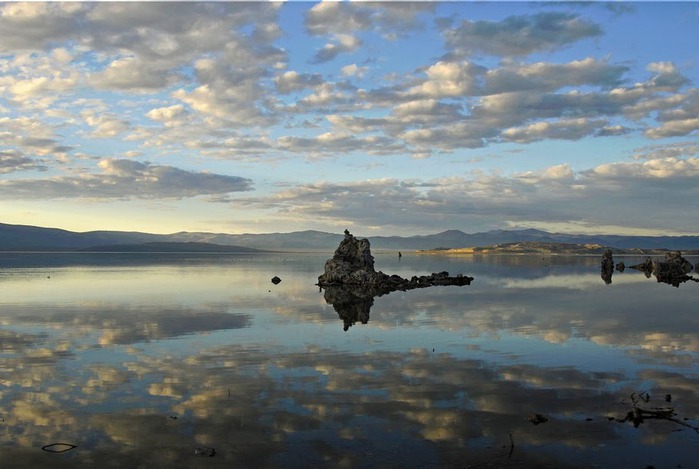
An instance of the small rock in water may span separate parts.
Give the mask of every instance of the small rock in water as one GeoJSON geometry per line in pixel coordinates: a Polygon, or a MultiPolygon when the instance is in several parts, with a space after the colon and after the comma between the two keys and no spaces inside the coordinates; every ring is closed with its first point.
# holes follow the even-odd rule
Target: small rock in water
{"type": "Polygon", "coordinates": [[[216,453],[215,449],[214,448],[204,447],[200,447],[195,450],[195,455],[206,457],[213,457],[216,453]]]}
{"type": "Polygon", "coordinates": [[[529,421],[536,425],[547,422],[548,420],[547,418],[539,414],[535,413],[534,413],[529,417],[529,421]]]}
{"type": "Polygon", "coordinates": [[[77,447],[76,445],[65,443],[51,443],[53,444],[46,445],[41,448],[44,451],[55,453],[61,453],[69,451],[77,447]]]}

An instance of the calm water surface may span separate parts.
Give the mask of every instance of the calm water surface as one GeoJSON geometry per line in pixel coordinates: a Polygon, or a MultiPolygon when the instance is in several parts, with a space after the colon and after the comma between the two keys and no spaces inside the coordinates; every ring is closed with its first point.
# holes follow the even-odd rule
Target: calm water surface
{"type": "Polygon", "coordinates": [[[376,253],[376,269],[408,277],[446,270],[476,277],[471,286],[430,288],[376,297],[369,313],[354,317],[327,302],[314,284],[330,254],[219,255],[35,254],[0,253],[0,459],[2,467],[433,467],[699,467],[699,283],[688,282],[676,288],[632,270],[615,274],[609,286],[600,279],[599,258],[525,257],[456,258],[376,253]],[[646,418],[636,427],[625,419],[634,404],[645,410],[675,409],[672,418],[646,418]],[[194,454],[209,447],[216,451],[213,457],[194,454]],[[530,419],[537,413],[548,421],[535,425],[530,419]],[[275,274],[283,280],[276,286],[269,281],[275,274]],[[75,445],[46,447],[54,442],[75,445]]]}

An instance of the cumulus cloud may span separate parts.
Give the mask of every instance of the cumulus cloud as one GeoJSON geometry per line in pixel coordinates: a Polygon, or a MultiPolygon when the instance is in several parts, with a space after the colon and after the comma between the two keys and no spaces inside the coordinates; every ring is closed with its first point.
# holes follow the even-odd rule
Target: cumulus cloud
{"type": "Polygon", "coordinates": [[[2,39],[0,43],[0,51],[7,52],[18,50],[26,50],[41,49],[50,43],[74,38],[80,30],[80,21],[84,14],[91,6],[87,4],[55,2],[36,2],[18,3],[13,2],[3,4],[0,9],[0,28],[2,39]]]}
{"type": "Polygon", "coordinates": [[[157,165],[122,159],[102,159],[98,165],[101,172],[97,174],[85,173],[76,175],[38,179],[21,179],[0,181],[0,194],[7,198],[18,199],[86,198],[123,200],[136,199],[171,198],[179,199],[205,195],[226,194],[232,192],[246,191],[251,189],[251,181],[245,178],[202,172],[192,172],[169,166],[157,165]]]}
{"type": "Polygon", "coordinates": [[[362,41],[356,37],[348,34],[338,34],[333,37],[333,42],[327,44],[317,52],[313,60],[316,63],[323,63],[332,60],[342,53],[347,53],[354,52],[362,46],[362,41]]]}
{"type": "MultiPolygon", "coordinates": [[[[162,3],[103,3],[86,4],[4,4],[0,18],[0,48],[6,58],[0,65],[0,149],[4,174],[47,169],[54,171],[45,181],[48,188],[34,193],[80,193],[72,185],[84,183],[84,193],[113,198],[121,187],[132,192],[132,184],[118,179],[149,181],[168,176],[141,160],[169,157],[209,164],[214,159],[279,162],[289,158],[343,158],[393,155],[404,159],[444,155],[454,161],[476,161],[470,151],[503,143],[522,146],[549,139],[572,141],[628,135],[654,139],[660,144],[635,156],[669,168],[668,157],[687,162],[695,154],[689,145],[666,144],[665,139],[696,136],[699,125],[699,99],[684,63],[655,59],[649,63],[635,63],[615,54],[601,55],[593,49],[572,49],[579,42],[603,37],[601,26],[581,9],[572,14],[554,11],[484,20],[470,19],[469,9],[459,10],[449,18],[435,18],[434,13],[443,7],[432,3],[397,3],[328,2],[305,6],[257,3],[176,3],[164,15],[162,3]],[[443,39],[430,56],[418,49],[410,69],[391,69],[381,45],[412,58],[412,52],[387,41],[420,40],[422,34],[443,39]],[[145,167],[129,176],[109,172],[111,167],[85,168],[91,158],[113,157],[112,148],[145,167]],[[299,30],[285,27],[286,14],[297,15],[320,50],[303,51],[303,36],[288,38],[299,30]],[[315,57],[316,65],[298,68],[302,64],[315,57]],[[351,60],[336,60],[351,53],[351,60]]],[[[631,165],[587,170],[550,170],[544,184],[567,181],[575,194],[599,183],[605,191],[623,184],[609,177],[613,173],[630,171],[631,165]]],[[[542,174],[537,172],[511,179],[490,178],[504,193],[523,195],[542,174]]],[[[177,197],[152,181],[147,183],[144,197],[177,197]]],[[[17,194],[33,181],[4,182],[3,191],[17,194]]],[[[445,200],[422,198],[420,203],[438,207],[445,200]]],[[[208,173],[183,171],[189,182],[208,173]]],[[[520,200],[505,214],[514,220],[520,200]]],[[[205,194],[230,196],[222,187],[205,194]]],[[[551,216],[562,219],[563,206],[551,216]]],[[[547,5],[545,9],[562,10],[561,5],[547,5]]],[[[200,193],[185,184],[185,192],[200,193]]],[[[451,194],[449,183],[442,194],[451,194]]]]}
{"type": "Polygon", "coordinates": [[[538,62],[530,64],[506,64],[499,68],[489,70],[486,76],[486,94],[492,94],[527,90],[550,91],[568,87],[573,87],[585,85],[596,86],[603,88],[613,88],[622,83],[623,74],[628,71],[628,66],[611,64],[606,61],[588,57],[583,59],[560,64],[556,63],[538,62]]]}
{"type": "Polygon", "coordinates": [[[384,39],[391,40],[409,31],[421,29],[422,25],[420,19],[420,14],[434,10],[434,6],[427,3],[404,3],[400,4],[382,3],[363,3],[321,2],[309,9],[305,16],[305,26],[310,34],[318,36],[331,36],[333,40],[317,51],[313,59],[314,63],[322,63],[332,60],[342,53],[355,52],[363,43],[357,35],[362,32],[370,31],[381,35],[384,39]]]}
{"type": "Polygon", "coordinates": [[[396,154],[405,151],[405,147],[393,139],[381,136],[355,136],[342,132],[329,132],[313,137],[304,137],[284,136],[276,140],[276,145],[279,149],[295,153],[302,153],[309,154],[314,157],[329,156],[338,153],[345,153],[362,152],[373,155],[396,154]]]}
{"type": "Polygon", "coordinates": [[[434,11],[434,5],[427,3],[401,3],[397,4],[385,3],[355,3],[333,2],[320,2],[309,9],[305,16],[305,26],[311,35],[331,35],[341,33],[349,34],[359,31],[373,30],[390,38],[403,33],[421,28],[420,14],[434,11]]]}
{"type": "Polygon", "coordinates": [[[270,111],[274,102],[263,85],[262,79],[269,73],[274,64],[285,61],[285,54],[280,50],[272,47],[266,48],[251,47],[245,40],[237,39],[229,42],[217,58],[204,58],[196,61],[194,67],[199,86],[193,89],[179,88],[173,93],[173,97],[185,103],[192,109],[206,117],[215,117],[225,121],[227,126],[250,127],[273,124],[274,116],[270,111]]]}
{"type": "Polygon", "coordinates": [[[622,179],[626,177],[633,177],[641,179],[673,179],[676,183],[681,179],[691,179],[699,176],[699,158],[694,158],[680,159],[671,157],[660,159],[653,159],[641,162],[629,162],[607,163],[598,166],[593,169],[594,174],[607,178],[615,178],[622,179]]]}
{"type": "Polygon", "coordinates": [[[592,134],[603,128],[606,121],[602,120],[592,120],[581,118],[579,119],[563,119],[553,122],[549,122],[543,121],[530,124],[523,127],[506,129],[501,134],[503,140],[521,143],[530,143],[534,141],[548,139],[557,139],[576,140],[592,134]]]}
{"type": "Polygon", "coordinates": [[[408,90],[408,94],[429,98],[436,98],[463,97],[483,94],[479,87],[479,82],[486,70],[484,67],[467,62],[462,63],[446,62],[441,61],[427,68],[425,72],[427,79],[420,85],[408,90]]]}
{"type": "Polygon", "coordinates": [[[412,78],[399,85],[371,90],[340,89],[336,83],[327,82],[296,103],[310,109],[323,105],[328,119],[338,130],[357,132],[381,132],[412,147],[411,153],[416,154],[455,150],[461,148],[476,148],[502,141],[529,143],[548,138],[576,140],[586,136],[610,136],[627,134],[633,130],[617,118],[625,114],[648,115],[654,109],[672,109],[686,101],[675,95],[669,97],[656,84],[657,73],[665,73],[675,69],[669,63],[651,70],[654,75],[646,82],[625,87],[620,86],[629,67],[590,57],[559,64],[539,62],[531,64],[508,62],[491,69],[466,61],[457,62],[441,61],[423,69],[424,78],[412,78]],[[383,114],[374,112],[372,117],[337,113],[340,103],[351,102],[352,92],[372,109],[383,109],[383,114]]]}
{"type": "Polygon", "coordinates": [[[660,112],[657,119],[660,125],[646,130],[645,134],[649,137],[654,139],[666,137],[671,137],[686,136],[699,131],[699,92],[694,89],[681,99],[672,100],[676,107],[668,107],[660,112]]]}
{"type": "Polygon", "coordinates": [[[515,175],[483,174],[469,178],[459,176],[427,180],[404,181],[395,179],[377,179],[347,183],[322,182],[287,188],[267,197],[245,198],[248,203],[275,210],[283,217],[300,220],[350,220],[358,226],[375,226],[411,228],[466,226],[477,227],[498,226],[505,221],[516,226],[535,223],[584,221],[592,225],[660,228],[671,226],[678,232],[693,232],[693,221],[684,216],[686,208],[676,202],[678,191],[690,198],[697,195],[696,179],[699,175],[699,158],[668,158],[640,162],[604,164],[582,171],[575,171],[567,164],[556,165],[537,172],[532,171],[515,175]]]}
{"type": "Polygon", "coordinates": [[[163,88],[175,82],[176,78],[170,69],[142,58],[132,57],[117,58],[113,61],[103,70],[91,75],[88,83],[97,88],[121,90],[141,91],[156,90],[163,88]]]}
{"type": "Polygon", "coordinates": [[[34,159],[22,155],[16,151],[9,150],[7,151],[0,151],[0,173],[5,174],[18,171],[33,170],[38,170],[45,171],[48,167],[34,159]]]}
{"type": "Polygon", "coordinates": [[[557,12],[547,12],[534,15],[510,16],[501,21],[492,21],[486,20],[476,21],[464,20],[456,25],[443,28],[444,37],[454,56],[463,57],[479,53],[507,57],[525,56],[535,52],[556,49],[581,40],[602,35],[602,29],[596,24],[572,14],[557,12]]]}
{"type": "Polygon", "coordinates": [[[362,78],[365,74],[369,67],[363,66],[359,66],[356,64],[350,64],[342,67],[340,71],[342,76],[346,76],[362,78]]]}
{"type": "Polygon", "coordinates": [[[274,81],[278,91],[283,94],[288,94],[297,91],[309,88],[314,88],[324,83],[323,77],[319,74],[301,73],[294,71],[287,71],[275,77],[274,81]]]}
{"type": "Polygon", "coordinates": [[[108,138],[115,137],[127,131],[130,127],[129,122],[109,114],[96,115],[94,112],[89,111],[83,113],[86,123],[93,128],[91,135],[94,138],[108,138]]]}
{"type": "Polygon", "coordinates": [[[669,157],[680,158],[688,156],[693,156],[699,154],[699,142],[690,141],[686,142],[680,142],[668,144],[651,145],[635,149],[633,157],[635,159],[664,159],[669,157]]]}
{"type": "Polygon", "coordinates": [[[9,118],[11,117],[0,117],[0,145],[4,145],[6,149],[4,153],[10,152],[16,154],[22,153],[26,155],[38,155],[45,156],[49,155],[59,159],[63,158],[68,152],[72,150],[71,146],[62,145],[53,128],[44,124],[40,119],[27,117],[9,118]]]}
{"type": "Polygon", "coordinates": [[[334,34],[338,32],[349,32],[367,29],[371,23],[371,9],[358,7],[354,5],[343,4],[338,2],[320,2],[313,6],[306,14],[305,21],[305,25],[309,32],[314,35],[321,35],[334,34]]]}
{"type": "Polygon", "coordinates": [[[177,104],[178,105],[165,106],[167,107],[154,108],[147,112],[146,116],[153,121],[162,123],[166,127],[170,127],[170,128],[179,126],[183,124],[188,114],[183,105],[177,104]]]}

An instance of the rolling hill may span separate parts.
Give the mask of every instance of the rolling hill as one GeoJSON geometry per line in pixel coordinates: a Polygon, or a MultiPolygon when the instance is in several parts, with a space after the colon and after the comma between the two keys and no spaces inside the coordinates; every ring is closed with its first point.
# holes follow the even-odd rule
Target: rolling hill
{"type": "MultiPolygon", "coordinates": [[[[105,231],[73,232],[60,229],[21,225],[0,224],[0,251],[73,251],[120,245],[140,245],[146,243],[182,243],[178,248],[190,249],[194,246],[186,243],[204,243],[211,245],[232,246],[277,251],[334,251],[344,235],[310,230],[286,233],[238,234],[183,232],[163,235],[139,232],[105,231]]],[[[396,236],[380,237],[369,237],[372,249],[397,250],[423,250],[474,247],[526,242],[580,244],[595,244],[623,249],[639,248],[652,249],[699,250],[699,236],[661,236],[583,235],[553,233],[532,229],[519,230],[498,230],[469,234],[459,230],[450,230],[434,234],[404,237],[396,236]]],[[[362,237],[362,233],[355,233],[356,236],[362,237]]]]}

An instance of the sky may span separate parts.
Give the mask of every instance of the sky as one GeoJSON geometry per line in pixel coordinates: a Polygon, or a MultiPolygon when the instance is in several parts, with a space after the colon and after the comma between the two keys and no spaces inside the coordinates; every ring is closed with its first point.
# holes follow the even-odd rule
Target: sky
{"type": "Polygon", "coordinates": [[[699,53],[699,2],[445,2],[204,3],[106,2],[0,3],[0,222],[77,230],[114,230],[165,233],[196,231],[238,234],[315,230],[373,235],[418,235],[456,229],[471,233],[496,229],[536,228],[554,232],[659,235],[699,234],[699,53]]]}

